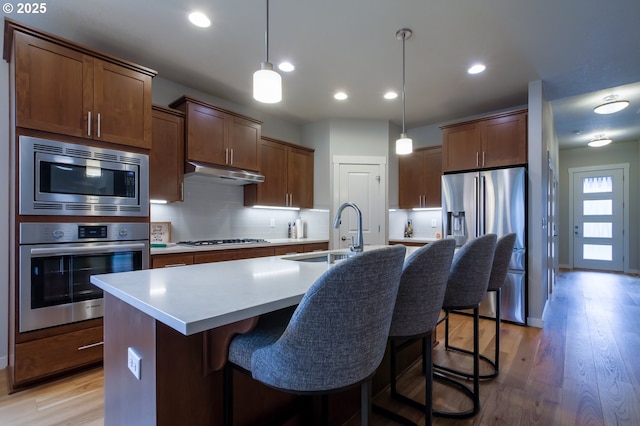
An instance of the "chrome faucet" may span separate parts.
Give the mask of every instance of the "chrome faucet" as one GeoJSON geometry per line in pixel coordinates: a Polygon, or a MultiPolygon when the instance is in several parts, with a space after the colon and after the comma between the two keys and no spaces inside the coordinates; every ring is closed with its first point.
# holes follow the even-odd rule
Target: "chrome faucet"
{"type": "Polygon", "coordinates": [[[341,205],[338,210],[334,222],[334,228],[339,228],[341,220],[341,214],[343,210],[347,207],[351,207],[355,210],[357,217],[358,222],[357,225],[357,240],[355,245],[353,242],[353,236],[351,241],[350,250],[353,252],[362,252],[364,244],[363,240],[362,221],[362,214],[360,210],[356,204],[350,202],[346,202],[341,205]]]}

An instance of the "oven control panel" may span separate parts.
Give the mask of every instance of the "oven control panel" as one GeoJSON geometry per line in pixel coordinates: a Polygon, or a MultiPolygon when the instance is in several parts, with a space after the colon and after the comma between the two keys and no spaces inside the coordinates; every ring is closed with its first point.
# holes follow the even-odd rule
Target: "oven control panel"
{"type": "Polygon", "coordinates": [[[78,239],[89,239],[93,238],[102,239],[106,239],[108,236],[107,230],[108,226],[106,225],[78,225],[78,239]]]}
{"type": "Polygon", "coordinates": [[[115,241],[128,241],[149,240],[149,223],[20,223],[20,244],[40,244],[82,242],[115,241]]]}

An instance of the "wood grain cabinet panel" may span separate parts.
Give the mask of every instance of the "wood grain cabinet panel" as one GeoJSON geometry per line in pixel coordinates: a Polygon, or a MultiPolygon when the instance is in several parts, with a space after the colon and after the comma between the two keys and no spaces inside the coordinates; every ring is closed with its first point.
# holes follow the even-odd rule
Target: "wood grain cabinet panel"
{"type": "Polygon", "coordinates": [[[93,62],[82,53],[17,31],[14,36],[15,55],[14,59],[15,69],[15,84],[16,126],[80,137],[86,137],[88,125],[88,115],[93,103],[93,62]]]}
{"type": "Polygon", "coordinates": [[[313,208],[313,183],[314,151],[274,139],[263,137],[258,144],[258,156],[259,170],[265,177],[265,182],[258,184],[244,185],[244,206],[258,205],[284,207],[313,208]]]}
{"type": "Polygon", "coordinates": [[[38,37],[18,31],[14,31],[14,42],[16,126],[147,149],[151,147],[151,81],[156,72],[125,62],[119,63],[116,58],[101,59],[99,53],[67,41],[49,36],[38,37]]]}
{"type": "Polygon", "coordinates": [[[277,256],[281,256],[295,254],[304,253],[304,245],[302,244],[294,244],[296,245],[291,245],[275,246],[274,249],[274,255],[277,256]]]}
{"type": "Polygon", "coordinates": [[[76,368],[100,362],[103,357],[103,326],[98,326],[44,338],[23,343],[16,343],[15,348],[15,354],[16,358],[14,376],[16,385],[58,373],[72,370],[76,368]]]}
{"type": "Polygon", "coordinates": [[[151,256],[152,268],[157,268],[172,267],[190,265],[194,263],[194,256],[189,254],[177,254],[173,255],[155,255],[151,256]]]}
{"type": "Polygon", "coordinates": [[[443,131],[443,153],[442,166],[444,172],[460,171],[526,164],[527,160],[527,110],[517,110],[497,114],[471,121],[453,124],[441,127],[443,131]]]}
{"type": "Polygon", "coordinates": [[[96,123],[94,132],[94,139],[147,149],[151,148],[152,142],[151,77],[140,72],[111,63],[94,59],[94,111],[96,123]]]}
{"type": "Polygon", "coordinates": [[[153,143],[149,155],[149,193],[150,199],[171,202],[183,200],[184,156],[184,114],[179,111],[153,105],[152,120],[152,139],[153,143]]]}
{"type": "Polygon", "coordinates": [[[328,242],[323,242],[321,243],[312,243],[304,244],[303,250],[305,253],[308,252],[321,251],[325,251],[329,249],[328,244],[328,242]]]}
{"type": "Polygon", "coordinates": [[[228,111],[187,96],[183,96],[169,105],[171,107],[186,113],[186,156],[188,161],[201,162],[235,168],[245,169],[254,171],[258,170],[258,142],[261,136],[261,122],[257,120],[228,111]]]}
{"type": "Polygon", "coordinates": [[[421,208],[432,208],[441,207],[441,186],[442,164],[442,147],[431,147],[427,148],[416,149],[413,153],[399,157],[399,206],[402,209],[421,208]]]}
{"type": "Polygon", "coordinates": [[[194,255],[194,264],[208,263],[215,262],[235,260],[273,256],[274,254],[274,247],[256,247],[258,248],[233,249],[214,251],[194,255]]]}

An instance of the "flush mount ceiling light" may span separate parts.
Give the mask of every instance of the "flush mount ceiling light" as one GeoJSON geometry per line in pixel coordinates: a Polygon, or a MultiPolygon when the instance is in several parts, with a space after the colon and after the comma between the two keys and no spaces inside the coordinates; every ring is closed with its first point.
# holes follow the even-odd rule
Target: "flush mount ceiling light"
{"type": "Polygon", "coordinates": [[[265,103],[279,103],[282,99],[282,82],[280,74],[273,70],[273,65],[269,61],[269,0],[266,0],[266,20],[265,43],[266,61],[261,63],[261,69],[257,71],[253,74],[253,96],[257,101],[265,103]]]}
{"type": "Polygon", "coordinates": [[[397,99],[398,95],[396,92],[390,91],[383,95],[384,99],[389,100],[397,99]]]}
{"type": "Polygon", "coordinates": [[[604,103],[599,105],[594,108],[594,112],[598,114],[610,114],[618,112],[624,109],[629,106],[630,102],[626,100],[618,100],[618,95],[611,95],[604,98],[604,103]]]}
{"type": "Polygon", "coordinates": [[[189,21],[193,24],[199,27],[204,28],[208,27],[212,24],[210,20],[205,14],[201,12],[196,11],[191,13],[188,16],[189,21]]]}
{"type": "Polygon", "coordinates": [[[589,143],[588,141],[588,146],[593,147],[601,147],[610,144],[612,141],[612,139],[607,137],[603,134],[599,134],[601,135],[596,135],[589,143]]]}
{"type": "Polygon", "coordinates": [[[403,55],[402,66],[403,71],[402,82],[402,132],[399,139],[396,140],[396,153],[400,155],[408,154],[412,152],[412,140],[405,132],[405,76],[405,41],[412,36],[412,30],[405,28],[396,31],[396,38],[402,40],[402,51],[403,55]]]}

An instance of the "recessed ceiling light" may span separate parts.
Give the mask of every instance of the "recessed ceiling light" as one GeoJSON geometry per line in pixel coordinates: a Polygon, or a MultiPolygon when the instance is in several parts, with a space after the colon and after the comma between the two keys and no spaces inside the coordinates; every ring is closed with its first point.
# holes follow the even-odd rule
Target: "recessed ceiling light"
{"type": "Polygon", "coordinates": [[[604,103],[599,105],[594,108],[594,112],[598,114],[612,114],[621,111],[629,106],[630,102],[626,100],[618,100],[618,95],[611,95],[604,98],[604,103]]]}
{"type": "Polygon", "coordinates": [[[481,64],[475,64],[473,65],[466,71],[470,74],[477,74],[482,72],[485,71],[486,67],[485,65],[481,64]]]}
{"type": "Polygon", "coordinates": [[[348,96],[345,92],[338,92],[334,94],[334,98],[337,100],[345,100],[349,97],[348,96]]]}
{"type": "Polygon", "coordinates": [[[204,13],[196,11],[189,14],[188,17],[189,21],[193,24],[199,27],[205,28],[210,26],[211,25],[211,21],[210,20],[204,13]]]}
{"type": "Polygon", "coordinates": [[[292,63],[288,62],[283,62],[278,65],[278,67],[279,69],[284,72],[292,72],[295,68],[295,67],[292,63]]]}
{"type": "Polygon", "coordinates": [[[399,96],[398,95],[396,92],[390,91],[383,95],[384,99],[391,100],[395,99],[399,96]]]}

